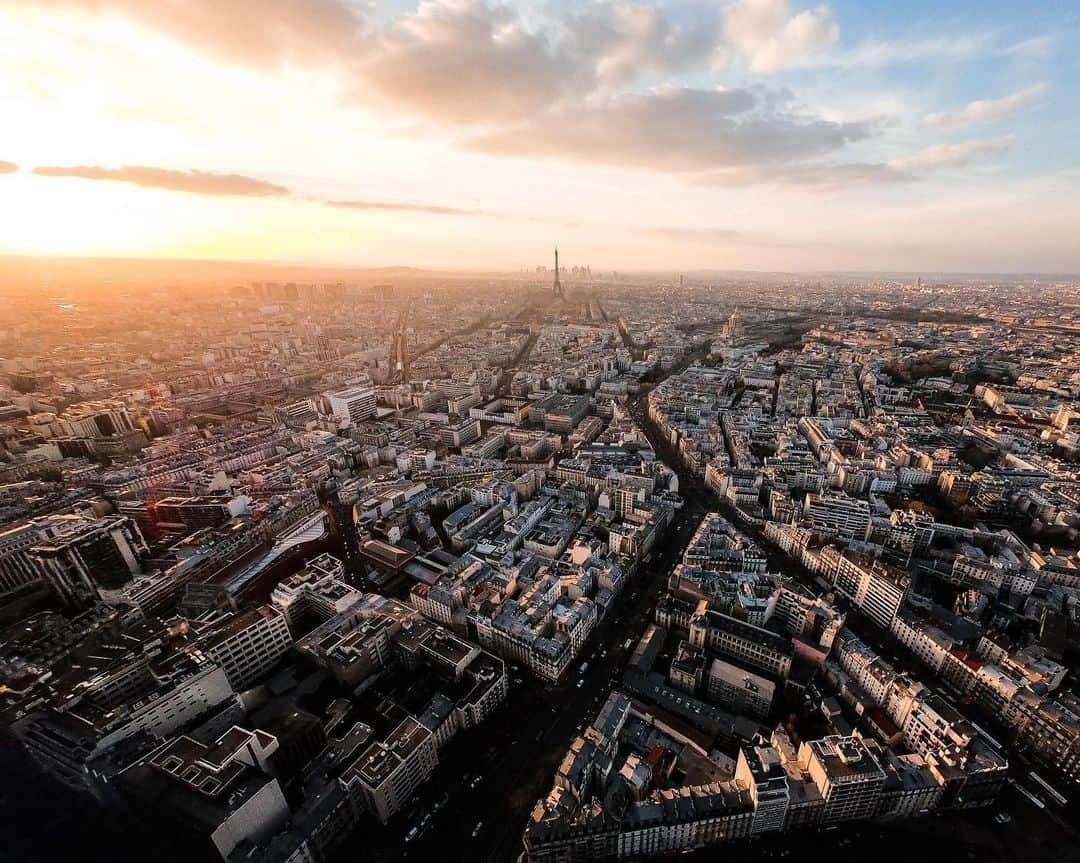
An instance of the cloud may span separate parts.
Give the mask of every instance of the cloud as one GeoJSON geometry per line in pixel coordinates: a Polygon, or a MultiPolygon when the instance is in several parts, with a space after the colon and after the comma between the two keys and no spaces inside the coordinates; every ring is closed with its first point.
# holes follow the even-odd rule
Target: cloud
{"type": "Polygon", "coordinates": [[[941,144],[928,147],[911,156],[891,161],[889,165],[898,170],[920,170],[967,166],[976,161],[1007,152],[1012,147],[1016,136],[1011,134],[999,138],[974,140],[952,144],[941,144]]]}
{"type": "Polygon", "coordinates": [[[358,62],[357,95],[368,89],[400,109],[453,124],[475,124],[512,119],[545,108],[574,92],[576,83],[589,89],[587,67],[544,35],[529,32],[515,11],[506,6],[489,6],[479,0],[429,0],[421,4],[415,13],[402,16],[374,39],[367,55],[358,62]]]}
{"type": "Polygon", "coordinates": [[[524,15],[503,0],[422,0],[413,11],[378,17],[361,14],[369,4],[330,0],[40,0],[49,5],[122,18],[163,33],[203,53],[231,62],[259,67],[288,64],[336,71],[346,100],[367,107],[380,105],[453,126],[482,126],[519,120],[522,116],[588,98],[597,92],[651,77],[660,79],[705,61],[715,47],[719,25],[716,13],[702,12],[700,20],[676,25],[661,6],[618,0],[598,0],[567,12],[524,15]]]}
{"type": "Polygon", "coordinates": [[[761,184],[799,188],[817,192],[833,192],[860,186],[907,182],[916,178],[911,173],[884,163],[857,162],[853,163],[835,163],[816,161],[810,161],[796,164],[775,166],[752,166],[708,173],[697,178],[697,185],[724,187],[738,187],[761,184]]]}
{"type": "Polygon", "coordinates": [[[365,34],[363,21],[352,6],[343,0],[35,0],[35,6],[74,8],[90,14],[115,15],[159,31],[226,61],[263,67],[291,62],[309,64],[327,59],[343,59],[360,48],[365,34]]]}
{"type": "Polygon", "coordinates": [[[321,203],[331,207],[344,209],[374,211],[407,212],[412,212],[439,215],[460,215],[477,216],[492,215],[484,211],[464,209],[445,206],[414,203],[361,200],[328,200],[321,203]]]}
{"type": "Polygon", "coordinates": [[[698,21],[686,27],[671,23],[662,7],[610,0],[600,0],[588,6],[584,13],[571,18],[567,22],[576,52],[591,60],[595,82],[605,86],[614,86],[634,81],[647,74],[664,76],[678,70],[692,67],[706,60],[715,49],[718,38],[719,22],[714,18],[698,21]]]}
{"type": "Polygon", "coordinates": [[[749,89],[701,90],[682,88],[618,96],[601,104],[551,112],[514,127],[473,136],[463,143],[468,149],[489,154],[557,158],[570,161],[677,172],[715,170],[737,166],[798,160],[835,151],[848,143],[869,137],[874,131],[870,123],[836,122],[785,114],[757,91],[749,89]]]}
{"type": "Polygon", "coordinates": [[[415,12],[400,16],[372,38],[363,58],[356,65],[356,94],[371,93],[399,109],[449,124],[484,126],[515,121],[562,104],[578,103],[598,92],[650,77],[662,77],[704,61],[714,48],[717,26],[714,20],[689,28],[672,23],[662,8],[613,0],[603,0],[548,22],[547,29],[531,29],[521,15],[510,6],[478,0],[424,0],[415,12]]]}
{"type": "MultiPolygon", "coordinates": [[[[244,175],[211,173],[197,170],[177,170],[143,166],[126,166],[114,169],[95,166],[40,166],[33,169],[34,174],[45,177],[75,178],[102,181],[130,183],[142,187],[178,192],[208,195],[260,197],[280,197],[292,195],[293,191],[286,187],[244,175]]],[[[339,209],[392,212],[410,212],[436,215],[477,216],[495,215],[485,211],[422,203],[356,199],[330,200],[313,199],[315,203],[339,209]]],[[[0,173],[18,169],[14,164],[0,161],[0,173]]]]}
{"type": "Polygon", "coordinates": [[[290,190],[282,186],[247,176],[234,174],[221,174],[194,170],[186,171],[144,166],[125,166],[118,168],[107,168],[96,166],[39,166],[32,170],[38,176],[76,178],[100,181],[129,183],[142,187],[205,195],[267,197],[290,195],[290,190]]]}
{"type": "Polygon", "coordinates": [[[1014,57],[1029,57],[1042,59],[1053,53],[1060,39],[1060,33],[1048,33],[1042,35],[1031,37],[1009,45],[1002,49],[1000,53],[1005,56],[1014,57]]]}
{"type": "MultiPolygon", "coordinates": [[[[289,64],[337,71],[345,98],[373,110],[382,107],[441,125],[456,146],[477,153],[518,158],[536,158],[683,174],[696,183],[720,187],[767,184],[821,191],[916,181],[931,172],[964,165],[1008,150],[1012,138],[939,145],[893,161],[841,161],[840,152],[883,131],[881,121],[871,119],[840,121],[809,114],[787,90],[761,87],[718,89],[669,86],[669,75],[700,67],[719,49],[744,57],[755,73],[795,66],[842,69],[965,58],[988,47],[988,37],[977,33],[888,42],[866,41],[848,50],[836,49],[840,30],[828,4],[793,13],[789,0],[735,0],[722,11],[681,9],[677,21],[659,4],[612,0],[592,0],[559,13],[547,6],[522,12],[506,0],[422,0],[410,11],[374,15],[373,4],[350,0],[40,0],[44,4],[80,9],[90,14],[115,15],[162,32],[214,56],[261,67],[289,64]]],[[[201,194],[286,196],[290,189],[251,177],[133,166],[121,168],[82,167],[37,169],[37,174],[84,177],[201,194]]],[[[1042,83],[999,100],[973,103],[955,114],[930,115],[926,122],[945,127],[1008,114],[1042,93],[1042,83]]],[[[400,201],[334,200],[319,202],[337,208],[466,216],[493,215],[484,211],[400,201]]]]}
{"type": "Polygon", "coordinates": [[[724,187],[737,187],[761,184],[799,188],[814,192],[830,193],[858,187],[908,183],[924,179],[934,172],[952,168],[961,168],[1009,151],[1016,137],[1010,135],[999,138],[974,140],[961,143],[932,145],[909,156],[882,162],[837,163],[820,161],[807,161],[794,164],[737,166],[729,169],[702,174],[694,180],[697,185],[724,187]]]}
{"type": "Polygon", "coordinates": [[[926,116],[925,121],[928,125],[952,128],[996,120],[1013,115],[1045,94],[1048,88],[1045,83],[1041,82],[998,99],[972,101],[958,111],[933,113],[926,116]]]}
{"type": "Polygon", "coordinates": [[[825,51],[833,46],[839,38],[839,29],[829,5],[822,5],[791,17],[789,0],[737,0],[724,11],[724,33],[730,45],[741,54],[748,57],[752,71],[767,72],[799,64],[808,57],[825,51]]]}
{"type": "Polygon", "coordinates": [[[18,171],[18,165],[14,163],[0,160],[0,174],[12,173],[18,171]]]}
{"type": "Polygon", "coordinates": [[[872,39],[866,40],[847,50],[841,50],[809,59],[804,65],[845,69],[881,68],[887,66],[932,63],[954,63],[968,60],[986,51],[992,44],[992,38],[982,33],[956,33],[945,36],[920,39],[903,39],[887,41],[872,39]]]}

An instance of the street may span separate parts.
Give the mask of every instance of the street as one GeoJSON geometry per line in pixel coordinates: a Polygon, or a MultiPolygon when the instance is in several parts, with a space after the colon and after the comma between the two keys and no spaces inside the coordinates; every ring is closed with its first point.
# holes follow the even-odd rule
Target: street
{"type": "MultiPolygon", "coordinates": [[[[700,522],[703,512],[679,513],[667,535],[658,542],[652,562],[627,586],[606,618],[597,627],[567,678],[558,685],[544,684],[524,671],[513,672],[508,700],[488,723],[468,734],[459,734],[440,754],[440,765],[406,812],[393,819],[386,828],[358,829],[354,837],[363,837],[368,860],[400,860],[403,839],[427,814],[431,816],[417,836],[405,845],[405,855],[424,860],[436,854],[445,860],[492,861],[514,860],[520,852],[522,834],[533,805],[550,790],[556,770],[574,736],[591,722],[613,686],[617,685],[633,646],[625,648],[626,639],[637,641],[649,620],[656,600],[666,587],[667,577],[700,522]],[[586,660],[590,667],[581,678],[578,669],[586,660]]],[[[346,842],[338,859],[351,858],[357,849],[356,838],[346,842]]]]}
{"type": "MultiPolygon", "coordinates": [[[[545,684],[524,670],[511,671],[511,687],[505,704],[485,726],[457,737],[441,753],[437,770],[413,800],[413,804],[383,828],[357,830],[369,860],[399,860],[404,842],[405,855],[422,860],[436,854],[447,860],[513,861],[520,853],[522,834],[534,804],[551,789],[555,772],[573,738],[591,722],[612,688],[618,683],[633,646],[650,620],[657,599],[666,589],[667,579],[707,510],[708,496],[680,470],[680,489],[687,503],[654,549],[652,562],[644,565],[591,636],[567,678],[558,684],[545,684]],[[414,826],[419,831],[408,843],[404,840],[414,826]],[[587,661],[589,668],[580,678],[577,670],[587,661]]],[[[634,416],[658,450],[655,434],[644,420],[644,396],[629,403],[634,416]]],[[[339,859],[354,856],[356,838],[346,842],[339,859]]],[[[689,365],[690,357],[670,373],[689,365]]],[[[675,469],[679,465],[664,458],[675,469]]]]}

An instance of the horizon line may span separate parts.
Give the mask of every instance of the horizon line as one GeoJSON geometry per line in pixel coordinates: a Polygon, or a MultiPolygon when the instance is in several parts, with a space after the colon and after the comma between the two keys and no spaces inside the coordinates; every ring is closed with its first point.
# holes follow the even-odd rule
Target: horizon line
{"type": "MultiPolygon", "coordinates": [[[[0,253],[0,260],[116,263],[125,262],[214,266],[255,266],[317,270],[369,271],[408,270],[419,274],[446,275],[481,275],[522,276],[522,270],[508,267],[466,267],[437,265],[336,263],[301,260],[248,258],[222,258],[139,255],[87,255],[0,253]]],[[[992,276],[1058,278],[1080,278],[1080,271],[1019,270],[865,268],[769,269],[706,267],[687,268],[637,267],[631,268],[588,265],[598,273],[615,272],[624,275],[680,274],[685,275],[720,273],[764,275],[818,276],[825,275],[890,276],[992,276]]]]}

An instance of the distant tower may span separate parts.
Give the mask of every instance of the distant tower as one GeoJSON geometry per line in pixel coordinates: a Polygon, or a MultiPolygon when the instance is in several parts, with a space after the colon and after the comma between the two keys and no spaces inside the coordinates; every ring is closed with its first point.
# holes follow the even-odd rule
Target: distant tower
{"type": "Polygon", "coordinates": [[[555,263],[553,289],[553,295],[561,298],[564,296],[562,287],[560,282],[559,273],[558,250],[556,245],[555,250],[555,263]]]}
{"type": "Polygon", "coordinates": [[[394,371],[400,382],[406,384],[410,382],[410,367],[408,354],[406,329],[408,317],[408,309],[406,308],[399,317],[392,342],[392,351],[395,364],[394,371]]]}

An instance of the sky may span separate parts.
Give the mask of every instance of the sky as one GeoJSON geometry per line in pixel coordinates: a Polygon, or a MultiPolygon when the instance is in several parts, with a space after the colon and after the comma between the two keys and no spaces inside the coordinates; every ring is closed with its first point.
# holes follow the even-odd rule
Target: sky
{"type": "Polygon", "coordinates": [[[564,264],[609,269],[867,270],[1080,273],[1080,4],[1047,2],[834,0],[820,5],[791,0],[514,2],[510,0],[3,0],[0,14],[0,254],[230,259],[340,265],[515,269],[546,264],[556,242],[564,264]]]}

